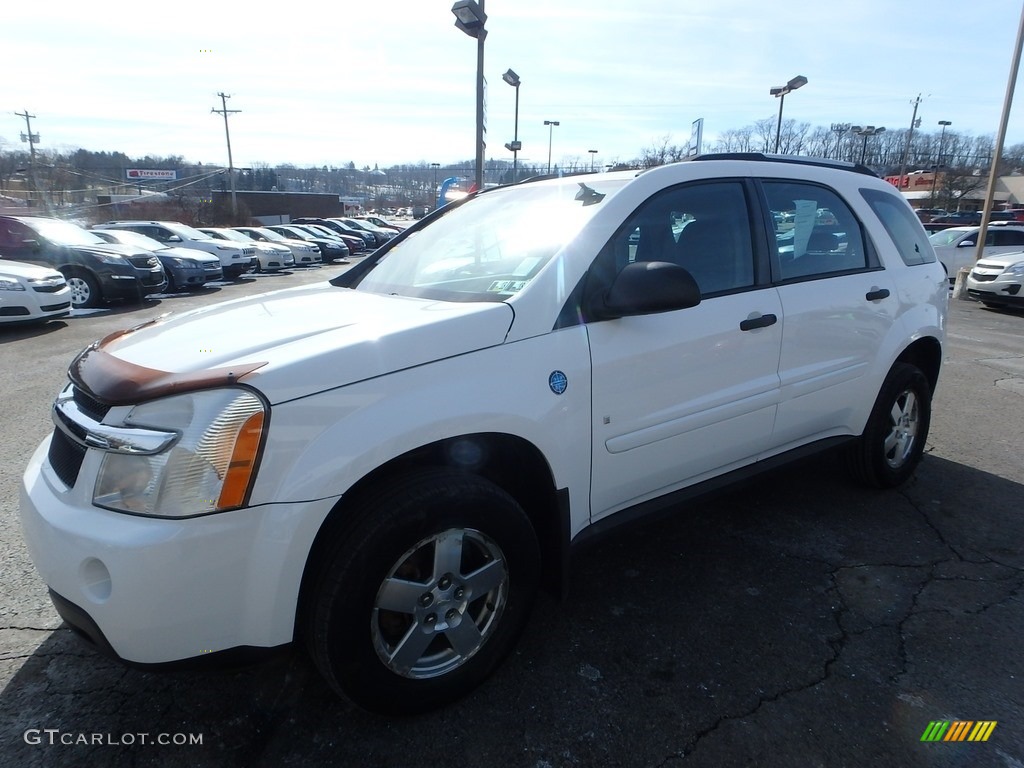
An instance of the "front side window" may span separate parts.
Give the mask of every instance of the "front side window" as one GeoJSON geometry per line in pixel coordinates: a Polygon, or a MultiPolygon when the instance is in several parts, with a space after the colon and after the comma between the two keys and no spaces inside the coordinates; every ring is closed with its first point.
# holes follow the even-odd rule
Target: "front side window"
{"type": "Polygon", "coordinates": [[[763,185],[773,219],[781,281],[810,279],[868,268],[868,257],[859,222],[845,202],[833,191],[824,187],[801,182],[766,180],[763,185]]]}
{"type": "Polygon", "coordinates": [[[608,198],[626,183],[626,179],[580,182],[566,178],[558,183],[528,184],[491,191],[447,211],[428,226],[408,236],[384,255],[353,287],[362,291],[453,301],[503,301],[523,290],[553,256],[570,242],[608,198]]]}
{"type": "Polygon", "coordinates": [[[755,275],[749,210],[743,184],[739,180],[690,184],[663,190],[650,198],[626,220],[602,251],[591,270],[589,291],[600,290],[599,283],[606,288],[627,264],[646,261],[673,263],[683,267],[693,276],[704,296],[745,289],[754,285],[755,275]]]}
{"type": "Polygon", "coordinates": [[[1024,245],[1024,231],[1009,229],[993,229],[989,231],[994,235],[993,244],[997,246],[1020,246],[1024,245]]]}

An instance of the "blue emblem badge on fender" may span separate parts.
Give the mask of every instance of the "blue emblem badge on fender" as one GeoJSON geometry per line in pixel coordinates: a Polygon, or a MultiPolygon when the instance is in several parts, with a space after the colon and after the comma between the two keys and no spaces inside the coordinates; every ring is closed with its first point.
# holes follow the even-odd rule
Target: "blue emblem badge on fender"
{"type": "Polygon", "coordinates": [[[551,373],[549,377],[549,387],[555,394],[560,395],[566,391],[568,383],[566,375],[562,371],[556,370],[551,373]]]}

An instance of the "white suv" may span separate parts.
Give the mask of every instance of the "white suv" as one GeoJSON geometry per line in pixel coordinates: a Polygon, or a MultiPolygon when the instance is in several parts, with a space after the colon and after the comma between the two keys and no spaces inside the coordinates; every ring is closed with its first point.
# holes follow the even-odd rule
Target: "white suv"
{"type": "Polygon", "coordinates": [[[255,247],[216,239],[190,226],[178,222],[125,220],[94,225],[93,229],[123,229],[137,232],[170,246],[175,246],[200,250],[216,255],[220,259],[224,278],[233,280],[254,269],[257,265],[255,247]]]}
{"type": "Polygon", "coordinates": [[[944,273],[915,214],[894,188],[859,166],[805,159],[742,155],[704,158],[649,170],[543,180],[484,191],[409,229],[337,279],[154,320],[96,343],[75,359],[52,411],[57,430],[37,450],[24,473],[21,514],[26,541],[61,616],[110,655],[138,664],[156,664],[240,649],[269,649],[301,639],[332,688],[364,708],[410,713],[446,704],[479,684],[517,641],[540,583],[561,587],[574,549],[648,512],[659,511],[806,453],[844,443],[854,475],[871,486],[893,487],[910,477],[922,455],[941,362],[947,291],[944,273]]]}

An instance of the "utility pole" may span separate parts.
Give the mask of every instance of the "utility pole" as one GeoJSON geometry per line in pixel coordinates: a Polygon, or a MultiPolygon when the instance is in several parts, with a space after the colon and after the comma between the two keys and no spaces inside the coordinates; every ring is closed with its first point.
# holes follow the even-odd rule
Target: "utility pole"
{"type": "Polygon", "coordinates": [[[228,115],[241,112],[241,110],[228,110],[226,107],[226,99],[231,96],[219,91],[218,95],[222,100],[222,110],[211,109],[211,113],[223,114],[229,162],[229,178],[231,197],[233,224],[237,223],[238,210],[237,203],[235,181],[228,123],[228,115]]]}
{"type": "Polygon", "coordinates": [[[917,113],[921,100],[921,96],[919,93],[913,103],[914,107],[910,128],[908,132],[904,150],[902,157],[899,175],[899,188],[902,193],[903,180],[907,165],[912,138],[914,129],[920,124],[917,118],[917,113]]]}
{"type": "Polygon", "coordinates": [[[29,174],[29,180],[31,188],[30,195],[38,194],[35,171],[36,161],[35,145],[39,140],[39,134],[33,134],[31,128],[31,119],[37,116],[31,115],[26,110],[22,113],[13,113],[17,116],[25,118],[27,129],[27,133],[21,133],[21,141],[29,143],[30,151],[29,174]]]}

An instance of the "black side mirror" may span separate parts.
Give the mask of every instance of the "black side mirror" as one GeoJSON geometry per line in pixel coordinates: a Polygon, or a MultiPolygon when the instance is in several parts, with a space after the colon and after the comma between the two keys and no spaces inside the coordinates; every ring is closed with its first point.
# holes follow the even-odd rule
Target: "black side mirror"
{"type": "Polygon", "coordinates": [[[651,314],[693,307],[700,303],[701,297],[700,289],[692,275],[684,268],[673,263],[648,261],[628,264],[615,278],[605,297],[601,314],[608,319],[627,316],[651,314]]]}

